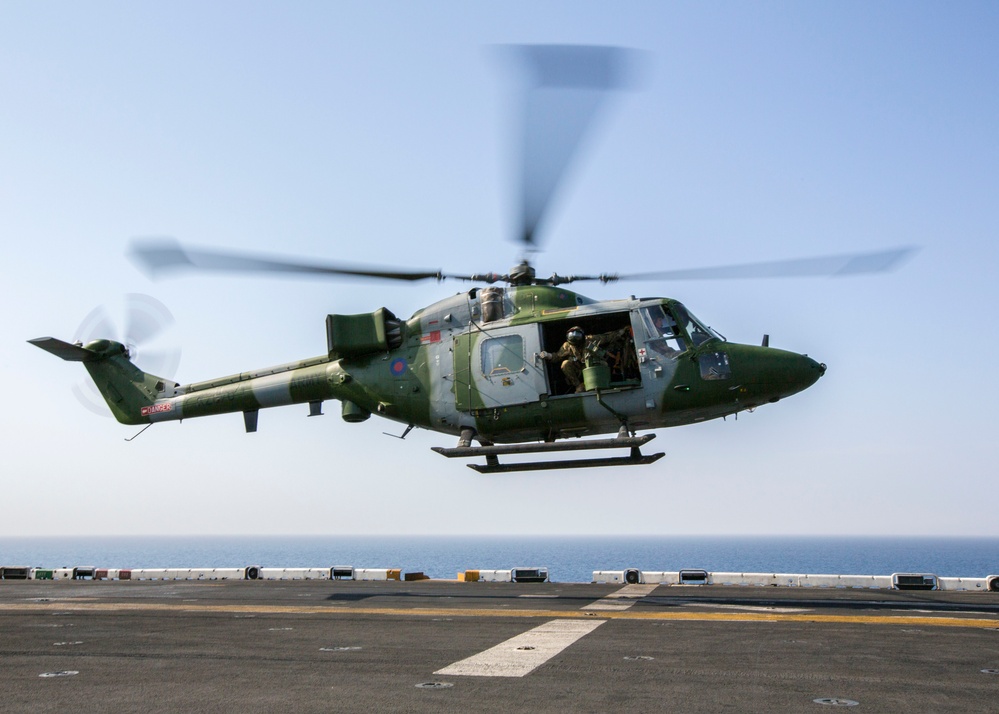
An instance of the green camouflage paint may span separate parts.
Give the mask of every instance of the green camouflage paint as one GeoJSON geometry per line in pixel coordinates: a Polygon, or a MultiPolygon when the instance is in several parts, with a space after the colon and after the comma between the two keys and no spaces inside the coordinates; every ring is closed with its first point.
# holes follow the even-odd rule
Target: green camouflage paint
{"type": "MultiPolygon", "coordinates": [[[[352,405],[352,421],[363,421],[366,412],[417,427],[452,434],[471,426],[481,438],[501,444],[616,432],[623,417],[636,428],[653,429],[713,419],[784,398],[812,385],[826,369],[806,356],[766,347],[730,343],[713,336],[696,347],[666,358],[648,352],[639,311],[654,307],[686,311],[678,302],[666,299],[594,301],[557,286],[515,286],[504,291],[503,313],[484,324],[476,290],[450,297],[422,310],[401,325],[401,344],[393,349],[377,349],[368,354],[326,355],[250,372],[182,385],[142,372],[130,360],[122,344],[100,339],[81,347],[45,337],[31,342],[67,360],[82,361],[119,422],[132,425],[335,400],[352,405]],[[580,320],[595,325],[630,326],[642,376],[601,392],[553,395],[537,352],[558,347],[537,342],[561,338],[563,328],[580,320]],[[523,369],[502,380],[483,374],[479,347],[483,339],[519,335],[524,341],[523,369]],[[492,389],[487,398],[480,388],[492,389]]],[[[386,310],[370,314],[375,324],[386,310]]],[[[343,319],[337,326],[353,324],[343,319]]]]}

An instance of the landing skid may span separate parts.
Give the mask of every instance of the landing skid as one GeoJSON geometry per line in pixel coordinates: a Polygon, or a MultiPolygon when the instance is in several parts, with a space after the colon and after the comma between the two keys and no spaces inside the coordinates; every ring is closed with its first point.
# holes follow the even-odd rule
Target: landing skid
{"type": "Polygon", "coordinates": [[[482,456],[486,457],[486,464],[467,464],[479,473],[500,473],[594,467],[640,465],[651,464],[663,457],[664,453],[643,455],[639,448],[655,437],[654,432],[637,437],[621,437],[606,439],[565,441],[561,442],[501,445],[461,446],[454,448],[432,447],[432,450],[448,458],[464,458],[482,456]],[[615,448],[630,448],[630,456],[500,464],[498,456],[509,455],[597,450],[615,448]]]}

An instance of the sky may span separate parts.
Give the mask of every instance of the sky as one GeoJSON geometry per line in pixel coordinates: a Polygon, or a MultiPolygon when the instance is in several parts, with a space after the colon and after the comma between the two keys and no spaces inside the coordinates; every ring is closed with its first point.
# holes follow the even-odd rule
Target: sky
{"type": "Polygon", "coordinates": [[[0,207],[3,403],[0,413],[2,536],[227,534],[999,535],[995,378],[999,197],[999,5],[989,2],[620,2],[319,2],[27,3],[0,0],[0,207]],[[186,244],[447,272],[503,272],[517,261],[515,84],[495,48],[522,43],[598,44],[636,48],[646,57],[640,90],[618,97],[574,166],[548,218],[538,273],[633,273],[918,246],[919,252],[896,271],[870,277],[583,284],[579,292],[600,300],[635,295],[673,296],[730,340],[804,352],[829,366],[825,377],[804,393],[731,419],[659,431],[652,445],[667,455],[653,466],[483,476],[430,451],[455,439],[419,429],[400,441],[401,425],[377,419],[347,425],[333,402],[315,419],[304,405],[263,411],[258,433],[246,434],[239,414],[156,425],[129,443],[137,429],[91,413],[73,397],[85,373],[25,343],[40,335],[70,339],[93,307],[120,311],[128,293],[151,295],[168,307],[176,321],[154,346],[182,349],[176,380],[187,383],[323,354],[326,313],[363,313],[385,306],[402,317],[468,286],[455,282],[414,284],[198,274],[153,282],[125,257],[135,236],[172,236],[186,244]]]}

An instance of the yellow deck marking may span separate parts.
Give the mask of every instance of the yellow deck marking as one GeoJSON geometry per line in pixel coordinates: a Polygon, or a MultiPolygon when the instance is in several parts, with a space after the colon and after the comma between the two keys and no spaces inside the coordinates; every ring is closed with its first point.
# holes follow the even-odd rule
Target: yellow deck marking
{"type": "Polygon", "coordinates": [[[294,614],[339,616],[370,615],[414,617],[471,617],[567,619],[578,618],[667,621],[711,622],[731,622],[845,624],[861,624],[982,628],[999,628],[999,618],[991,619],[947,616],[871,615],[837,615],[743,612],[651,612],[535,609],[406,608],[390,607],[354,607],[343,605],[310,606],[270,605],[202,604],[63,602],[56,603],[0,603],[0,613],[28,613],[65,612],[69,613],[160,612],[219,614],[294,614]]]}

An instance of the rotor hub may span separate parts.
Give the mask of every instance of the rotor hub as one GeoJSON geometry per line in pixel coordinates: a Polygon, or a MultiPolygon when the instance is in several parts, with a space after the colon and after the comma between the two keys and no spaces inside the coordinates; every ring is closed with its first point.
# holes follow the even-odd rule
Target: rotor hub
{"type": "Polygon", "coordinates": [[[525,260],[511,269],[509,273],[509,284],[514,286],[529,285],[535,284],[536,280],[536,270],[525,260]]]}

